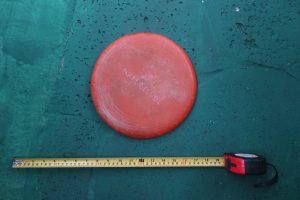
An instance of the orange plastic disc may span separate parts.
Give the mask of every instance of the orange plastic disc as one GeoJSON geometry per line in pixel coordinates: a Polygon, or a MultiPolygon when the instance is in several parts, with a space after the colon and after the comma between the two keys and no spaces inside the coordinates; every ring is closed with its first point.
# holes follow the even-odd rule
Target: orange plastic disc
{"type": "Polygon", "coordinates": [[[170,131],[179,125],[186,117],[190,111],[195,100],[197,83],[194,69],[192,64],[186,53],[175,43],[169,39],[161,35],[150,33],[137,33],[124,36],[110,44],[103,52],[98,59],[93,70],[91,80],[91,93],[94,105],[97,111],[103,119],[110,127],[123,134],[135,138],[150,138],[162,135],[170,131]]]}

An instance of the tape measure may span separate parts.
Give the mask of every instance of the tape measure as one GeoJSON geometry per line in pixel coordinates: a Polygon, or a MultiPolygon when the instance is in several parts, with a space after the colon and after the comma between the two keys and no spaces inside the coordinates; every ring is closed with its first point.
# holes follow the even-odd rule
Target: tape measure
{"type": "Polygon", "coordinates": [[[267,165],[271,165],[274,169],[276,173],[272,179],[260,184],[256,184],[256,186],[262,186],[271,185],[277,181],[278,177],[278,173],[275,167],[271,164],[267,164],[266,159],[262,156],[253,154],[235,153],[237,154],[230,153],[226,153],[221,157],[122,157],[76,158],[14,158],[12,162],[12,168],[144,168],[167,167],[222,167],[233,173],[243,175],[265,175],[267,170],[267,165]]]}
{"type": "Polygon", "coordinates": [[[14,168],[116,168],[120,167],[124,168],[141,167],[197,167],[224,167],[224,157],[112,157],[109,158],[14,158],[12,166],[14,168]]]}

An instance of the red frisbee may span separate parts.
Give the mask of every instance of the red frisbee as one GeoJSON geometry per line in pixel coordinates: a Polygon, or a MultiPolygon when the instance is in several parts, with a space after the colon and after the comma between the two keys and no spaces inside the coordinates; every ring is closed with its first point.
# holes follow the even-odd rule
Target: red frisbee
{"type": "Polygon", "coordinates": [[[162,135],[177,127],[186,117],[190,111],[195,100],[197,83],[194,69],[192,64],[186,53],[175,43],[169,39],[161,35],[150,33],[137,33],[127,35],[115,41],[105,49],[98,59],[94,67],[91,78],[91,93],[94,105],[98,113],[109,126],[119,132],[130,137],[137,138],[150,138],[162,135]]]}

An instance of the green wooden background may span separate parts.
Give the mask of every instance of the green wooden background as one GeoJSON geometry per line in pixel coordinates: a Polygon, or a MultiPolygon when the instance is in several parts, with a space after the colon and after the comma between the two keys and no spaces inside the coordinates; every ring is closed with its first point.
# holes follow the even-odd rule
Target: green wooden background
{"type": "Polygon", "coordinates": [[[0,200],[39,199],[91,200],[96,199],[218,199],[300,199],[300,177],[299,172],[300,152],[300,1],[294,0],[262,1],[246,0],[32,0],[0,0],[0,200]],[[125,137],[111,130],[97,115],[91,102],[89,87],[90,74],[96,59],[104,48],[111,42],[125,34],[146,31],[160,33],[172,39],[184,48],[195,65],[198,81],[198,96],[193,110],[185,122],[173,132],[159,138],[148,140],[136,140],[125,137]],[[221,169],[36,169],[14,170],[9,167],[12,157],[43,156],[47,157],[104,156],[182,156],[221,155],[225,152],[246,152],[263,154],[279,168],[280,180],[278,184],[269,188],[254,189],[251,185],[265,177],[243,177],[231,174],[221,169]]]}

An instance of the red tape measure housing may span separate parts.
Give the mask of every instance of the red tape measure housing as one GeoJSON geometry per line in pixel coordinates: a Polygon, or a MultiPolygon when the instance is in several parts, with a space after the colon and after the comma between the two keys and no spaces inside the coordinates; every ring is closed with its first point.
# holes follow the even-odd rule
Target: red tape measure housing
{"type": "Polygon", "coordinates": [[[252,154],[239,154],[225,153],[224,155],[225,165],[224,167],[228,170],[234,173],[244,175],[261,175],[266,173],[267,167],[266,159],[264,157],[252,154]]]}

